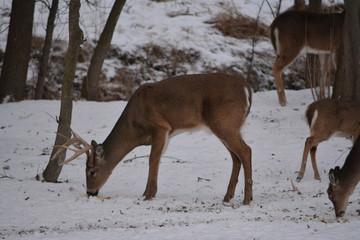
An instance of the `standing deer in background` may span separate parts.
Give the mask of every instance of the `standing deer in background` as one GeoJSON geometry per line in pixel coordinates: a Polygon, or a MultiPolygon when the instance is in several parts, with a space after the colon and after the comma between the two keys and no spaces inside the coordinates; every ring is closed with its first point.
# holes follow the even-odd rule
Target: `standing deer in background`
{"type": "Polygon", "coordinates": [[[252,91],[250,85],[241,78],[219,73],[181,76],[167,79],[157,83],[143,85],[137,89],[131,98],[110,134],[102,144],[97,144],[94,140],[90,145],[75,133],[73,138],[59,148],[58,155],[72,144],[80,150],[72,149],[75,155],[59,164],[64,165],[83,153],[87,153],[86,175],[87,183],[87,195],[96,196],[118,163],[134,148],[141,145],[151,145],[148,179],[144,194],[146,201],[151,199],[157,194],[157,182],[160,159],[168,139],[178,131],[187,130],[199,127],[207,127],[219,138],[231,154],[233,166],[229,184],[223,201],[228,202],[234,195],[240,169],[243,164],[245,181],[245,193],[243,204],[248,205],[252,199],[252,174],[251,149],[244,141],[241,135],[240,130],[250,110],[252,91]],[[78,144],[84,145],[82,149],[78,144]]]}
{"type": "Polygon", "coordinates": [[[313,170],[315,179],[321,180],[316,163],[316,155],[317,147],[319,143],[329,139],[331,136],[336,135],[346,137],[351,137],[354,143],[360,133],[360,104],[358,103],[347,101],[331,99],[317,101],[309,105],[306,111],[306,119],[310,129],[310,136],[306,139],[302,159],[301,167],[297,177],[298,182],[302,179],[305,172],[307,159],[309,152],[310,152],[313,170]]]}
{"type": "Polygon", "coordinates": [[[332,56],[333,62],[335,66],[336,57],[339,51],[342,38],[345,12],[324,14],[292,10],[283,13],[274,19],[270,27],[271,40],[277,56],[272,68],[274,76],[280,105],[285,106],[286,104],[286,98],[284,90],[284,83],[281,75],[285,68],[291,64],[301,53],[305,47],[307,52],[316,54],[325,53],[330,53],[332,56]]]}
{"type": "Polygon", "coordinates": [[[336,217],[341,217],[344,215],[348,202],[349,197],[353,192],[353,191],[360,180],[360,137],[358,137],[349,154],[347,157],[343,166],[341,169],[338,166],[334,169],[330,169],[329,173],[329,177],[330,183],[327,191],[329,199],[330,199],[334,206],[336,217]]]}

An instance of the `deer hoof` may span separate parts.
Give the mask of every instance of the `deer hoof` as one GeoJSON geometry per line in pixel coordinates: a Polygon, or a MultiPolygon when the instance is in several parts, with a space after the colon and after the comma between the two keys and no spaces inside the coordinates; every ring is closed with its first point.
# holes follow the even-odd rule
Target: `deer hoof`
{"type": "Polygon", "coordinates": [[[234,197],[231,195],[227,195],[229,194],[225,195],[224,200],[223,198],[223,202],[228,202],[234,197]]]}
{"type": "Polygon", "coordinates": [[[322,177],[318,176],[313,177],[317,180],[319,180],[321,183],[321,178],[322,177]]]}
{"type": "Polygon", "coordinates": [[[298,182],[300,182],[301,181],[303,177],[303,173],[299,172],[297,177],[296,180],[298,182]]]}
{"type": "Polygon", "coordinates": [[[153,198],[154,197],[156,196],[145,196],[144,201],[151,201],[153,198]]]}
{"type": "Polygon", "coordinates": [[[243,204],[244,205],[250,205],[251,199],[250,198],[248,199],[244,199],[243,204]]]}

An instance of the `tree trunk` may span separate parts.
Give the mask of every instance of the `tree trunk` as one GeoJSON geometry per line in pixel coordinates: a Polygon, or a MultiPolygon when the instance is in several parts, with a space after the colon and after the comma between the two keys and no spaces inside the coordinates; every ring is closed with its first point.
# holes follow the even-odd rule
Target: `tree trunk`
{"type": "Polygon", "coordinates": [[[356,0],[345,0],[345,12],[346,10],[344,26],[343,39],[337,72],[336,76],[334,89],[334,93],[333,97],[338,98],[360,102],[360,1],[356,0]]]}
{"type": "Polygon", "coordinates": [[[322,0],[310,0],[309,3],[309,11],[316,12],[321,12],[322,2],[322,0]]]}
{"type": "Polygon", "coordinates": [[[10,100],[19,101],[23,99],[27,76],[28,66],[30,55],[32,36],[33,16],[34,12],[35,0],[13,0],[7,41],[0,79],[0,102],[4,101],[5,97],[9,96],[10,100]]]}
{"type": "MultiPolygon", "coordinates": [[[[57,146],[62,145],[67,141],[61,135],[68,137],[72,136],[69,128],[71,124],[72,112],[73,86],[76,68],[77,59],[79,54],[81,44],[83,40],[83,33],[79,26],[79,18],[80,0],[71,0],[69,6],[69,43],[67,52],[65,58],[65,69],[62,84],[60,115],[57,133],[59,133],[56,137],[55,144],[50,159],[57,150],[57,146]]],[[[57,164],[64,160],[67,151],[65,151],[52,161],[50,160],[43,174],[44,180],[48,182],[56,182],[60,174],[62,167],[57,164]]]]}
{"type": "Polygon", "coordinates": [[[88,100],[98,100],[99,75],[100,76],[102,66],[108,50],[112,39],[114,30],[121,12],[126,0],[116,0],[113,6],[106,23],[102,33],[93,54],[86,78],[84,80],[82,92],[82,96],[88,100]]]}
{"type": "Polygon", "coordinates": [[[51,6],[47,23],[45,40],[43,48],[42,57],[41,55],[39,70],[37,82],[35,94],[35,99],[42,99],[43,97],[45,79],[48,66],[49,59],[52,42],[54,28],[55,26],[55,20],[58,7],[59,0],[53,0],[52,2],[52,6],[51,6]]]}
{"type": "Polygon", "coordinates": [[[294,2],[294,6],[295,10],[305,10],[306,6],[305,4],[305,0],[295,0],[294,2]]]}

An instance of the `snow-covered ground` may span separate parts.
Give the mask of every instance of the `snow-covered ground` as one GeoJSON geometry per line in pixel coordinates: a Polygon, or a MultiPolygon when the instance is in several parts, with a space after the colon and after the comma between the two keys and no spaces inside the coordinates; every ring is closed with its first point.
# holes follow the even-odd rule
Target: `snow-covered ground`
{"type": "MultiPolygon", "coordinates": [[[[0,202],[0,238],[8,239],[283,239],[356,239],[359,235],[360,218],[358,214],[360,194],[358,187],[352,196],[344,218],[336,220],[332,204],[328,199],[326,191],[328,184],[327,172],[330,168],[343,164],[352,142],[342,138],[333,138],[319,145],[318,152],[318,165],[323,181],[314,180],[310,163],[302,183],[295,182],[296,174],[300,164],[304,141],[309,132],[303,116],[305,108],[312,100],[310,90],[287,91],[289,104],[285,107],[279,107],[275,91],[254,93],[251,112],[242,131],[245,139],[253,151],[254,199],[250,206],[243,206],[243,170],[240,175],[235,198],[228,205],[222,202],[230,176],[232,162],[228,153],[219,140],[207,132],[184,133],[171,139],[160,166],[158,195],[151,201],[143,201],[142,194],[145,188],[147,175],[149,147],[140,147],[129,153],[117,167],[100,192],[100,198],[87,198],[85,192],[85,160],[84,156],[64,167],[60,176],[62,183],[56,184],[35,181],[36,174],[41,173],[46,166],[55,136],[56,123],[50,116],[58,115],[60,102],[56,101],[25,101],[0,105],[0,162],[1,170],[0,187],[2,195],[0,202]],[[291,179],[300,192],[293,192],[291,179]]],[[[102,103],[79,101],[74,103],[72,128],[87,140],[95,139],[99,142],[104,140],[127,103],[122,101],[102,103]]]]}

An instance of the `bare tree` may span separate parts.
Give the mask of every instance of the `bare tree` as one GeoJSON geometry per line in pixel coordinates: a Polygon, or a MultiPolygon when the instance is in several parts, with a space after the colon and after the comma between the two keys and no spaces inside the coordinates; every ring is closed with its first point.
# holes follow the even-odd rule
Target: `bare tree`
{"type": "Polygon", "coordinates": [[[334,87],[334,92],[333,97],[337,98],[346,99],[350,99],[355,101],[360,102],[360,17],[360,0],[345,0],[344,2],[346,11],[345,18],[344,26],[343,39],[340,56],[339,55],[338,66],[334,87]]]}
{"type": "Polygon", "coordinates": [[[297,10],[304,10],[306,8],[305,1],[306,0],[294,0],[294,8],[297,10]]]}
{"type": "MultiPolygon", "coordinates": [[[[80,0],[71,0],[69,4],[69,43],[67,52],[65,58],[65,69],[62,84],[61,104],[59,122],[57,132],[58,134],[55,140],[55,144],[50,159],[54,155],[58,148],[57,146],[63,145],[66,141],[66,137],[70,137],[71,133],[69,128],[71,123],[72,113],[73,86],[76,68],[76,65],[80,49],[80,46],[83,40],[83,33],[79,26],[79,18],[80,0]]],[[[58,164],[63,161],[65,157],[66,151],[54,160],[50,160],[46,168],[43,173],[44,180],[48,182],[56,182],[60,174],[62,167],[58,164]]]]}
{"type": "Polygon", "coordinates": [[[93,54],[86,78],[83,83],[82,96],[83,97],[89,100],[98,100],[99,75],[100,76],[102,66],[108,50],[110,45],[117,22],[121,12],[126,0],[116,0],[113,6],[108,18],[105,26],[93,54]]]}
{"type": "Polygon", "coordinates": [[[309,10],[315,12],[321,12],[322,2],[322,0],[309,0],[309,10]]]}
{"type": "Polygon", "coordinates": [[[32,37],[33,16],[34,12],[35,0],[13,0],[12,5],[7,43],[0,78],[0,102],[2,102],[6,96],[10,96],[11,100],[17,101],[22,100],[24,96],[28,67],[32,37]]]}
{"type": "Polygon", "coordinates": [[[42,99],[43,97],[45,79],[48,66],[49,59],[52,42],[54,28],[55,26],[55,21],[56,15],[58,8],[59,0],[53,0],[52,3],[51,7],[49,11],[49,15],[47,23],[46,31],[46,35],[43,50],[41,57],[37,82],[35,94],[35,99],[42,99]]]}

